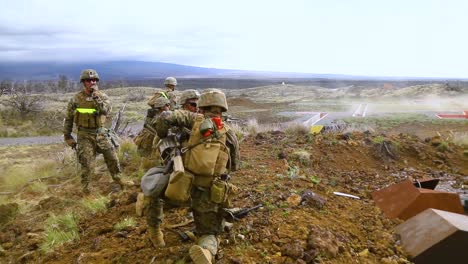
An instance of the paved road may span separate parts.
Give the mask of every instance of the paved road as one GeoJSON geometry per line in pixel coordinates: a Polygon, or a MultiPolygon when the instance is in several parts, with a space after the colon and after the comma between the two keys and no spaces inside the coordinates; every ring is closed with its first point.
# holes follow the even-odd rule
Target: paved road
{"type": "Polygon", "coordinates": [[[63,136],[40,136],[38,137],[30,137],[8,138],[0,138],[0,146],[8,146],[23,145],[44,144],[49,144],[63,142],[63,136]]]}

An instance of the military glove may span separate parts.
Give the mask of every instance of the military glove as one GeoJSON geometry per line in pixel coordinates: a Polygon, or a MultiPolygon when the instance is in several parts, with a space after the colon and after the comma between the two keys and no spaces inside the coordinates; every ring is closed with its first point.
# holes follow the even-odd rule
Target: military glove
{"type": "Polygon", "coordinates": [[[172,114],[172,111],[168,110],[167,111],[163,111],[160,115],[160,118],[165,119],[169,118],[172,114]]]}

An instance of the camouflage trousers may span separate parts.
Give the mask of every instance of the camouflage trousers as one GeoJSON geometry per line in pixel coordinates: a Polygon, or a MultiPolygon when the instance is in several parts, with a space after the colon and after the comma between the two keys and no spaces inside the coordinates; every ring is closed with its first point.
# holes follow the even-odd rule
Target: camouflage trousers
{"type": "Polygon", "coordinates": [[[191,192],[191,208],[192,208],[197,235],[201,236],[206,235],[218,235],[223,231],[224,219],[223,205],[211,201],[211,197],[210,188],[195,186],[193,186],[191,192]]]}
{"type": "MultiPolygon", "coordinates": [[[[145,209],[146,220],[148,225],[154,227],[159,226],[162,222],[164,218],[164,208],[168,209],[182,207],[190,207],[190,203],[188,202],[183,203],[179,202],[175,202],[167,199],[160,196],[146,197],[144,198],[149,200],[148,206],[145,209]]],[[[164,190],[163,192],[162,196],[164,196],[164,190]]]]}
{"type": "Polygon", "coordinates": [[[98,152],[99,153],[103,154],[104,159],[108,169],[114,181],[120,180],[119,175],[121,172],[120,166],[116,151],[113,146],[109,139],[106,135],[102,134],[97,134],[79,131],[78,136],[77,143],[78,159],[81,166],[81,182],[83,186],[88,187],[90,179],[90,175],[94,172],[96,156],[98,152]]]}
{"type": "Polygon", "coordinates": [[[147,217],[147,224],[154,227],[159,226],[162,222],[164,217],[163,214],[164,206],[169,207],[175,207],[190,206],[193,212],[197,235],[201,236],[206,235],[218,235],[223,231],[224,219],[223,205],[212,202],[211,197],[210,188],[195,186],[193,186],[191,192],[191,199],[190,204],[179,204],[163,198],[161,196],[155,197],[148,197],[150,200],[145,213],[147,217]]]}

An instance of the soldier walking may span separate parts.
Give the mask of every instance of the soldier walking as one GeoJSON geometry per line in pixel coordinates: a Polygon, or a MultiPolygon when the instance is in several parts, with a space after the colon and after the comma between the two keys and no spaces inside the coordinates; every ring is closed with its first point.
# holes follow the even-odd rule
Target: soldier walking
{"type": "Polygon", "coordinates": [[[96,155],[98,153],[103,154],[105,162],[114,181],[122,187],[130,184],[121,180],[121,170],[115,147],[112,143],[109,136],[108,129],[104,127],[107,117],[110,113],[111,109],[111,103],[107,95],[98,89],[99,75],[94,69],[86,69],[81,72],[80,81],[83,85],[83,90],[73,96],[68,104],[64,121],[64,141],[71,147],[77,150],[78,156],[78,160],[81,166],[81,181],[83,194],[90,194],[89,186],[90,176],[94,171],[96,155]],[[74,123],[77,129],[77,142],[71,135],[74,123]]]}

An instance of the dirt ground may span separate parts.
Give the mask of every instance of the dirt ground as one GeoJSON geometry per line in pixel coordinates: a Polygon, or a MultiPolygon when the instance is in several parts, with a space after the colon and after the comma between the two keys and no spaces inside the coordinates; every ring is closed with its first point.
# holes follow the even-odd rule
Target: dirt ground
{"type": "MultiPolygon", "coordinates": [[[[434,145],[438,139],[427,140],[394,130],[386,136],[379,133],[322,134],[313,136],[274,131],[247,137],[241,143],[242,165],[240,170],[232,174],[232,181],[240,190],[233,202],[234,207],[251,207],[263,203],[261,208],[234,223],[233,227],[220,236],[221,249],[216,263],[408,263],[408,257],[400,245],[399,239],[394,230],[401,220],[388,220],[375,205],[371,197],[372,191],[407,178],[439,178],[443,181],[451,181],[455,188],[465,188],[468,184],[468,158],[461,147],[451,144],[444,151],[434,145]],[[382,150],[380,140],[383,136],[391,146],[390,153],[382,150]],[[360,200],[333,195],[335,191],[360,196],[360,200]]],[[[52,213],[58,214],[76,209],[77,203],[82,197],[78,180],[70,181],[59,188],[48,188],[48,197],[38,201],[30,212],[21,214],[0,229],[0,263],[190,263],[187,254],[192,241],[184,241],[167,226],[191,220],[188,208],[174,208],[166,210],[164,224],[167,247],[155,250],[149,242],[144,218],[136,216],[135,203],[139,187],[135,186],[123,192],[115,192],[109,176],[105,175],[91,187],[94,194],[109,195],[111,200],[105,213],[82,216],[79,222],[80,239],[61,246],[51,253],[44,253],[39,249],[44,229],[44,220],[52,213]],[[126,217],[134,217],[137,221],[136,226],[119,231],[114,230],[113,225],[126,217]]],[[[17,193],[17,198],[34,200],[34,193],[17,193]]],[[[185,231],[195,228],[192,223],[172,230],[185,231]]],[[[408,130],[404,126],[401,132],[408,130]]]]}

